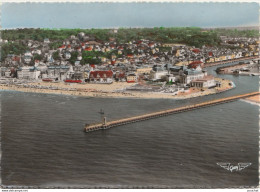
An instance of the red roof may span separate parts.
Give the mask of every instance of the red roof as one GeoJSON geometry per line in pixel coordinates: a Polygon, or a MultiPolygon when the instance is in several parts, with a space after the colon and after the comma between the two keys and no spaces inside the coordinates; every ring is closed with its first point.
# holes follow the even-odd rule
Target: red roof
{"type": "Polygon", "coordinates": [[[127,54],[127,57],[133,57],[133,54],[127,54]]]}
{"type": "Polygon", "coordinates": [[[71,48],[71,45],[66,46],[69,48],[71,48]]]}
{"type": "Polygon", "coordinates": [[[16,69],[12,68],[10,69],[11,73],[14,73],[16,71],[14,70],[16,69]]]}
{"type": "Polygon", "coordinates": [[[113,65],[117,62],[115,60],[110,62],[112,63],[111,64],[113,65]]]}
{"type": "Polygon", "coordinates": [[[120,78],[124,78],[125,77],[125,73],[119,73],[118,77],[120,78]]]}
{"type": "Polygon", "coordinates": [[[65,48],[67,46],[63,45],[58,48],[65,48]]]}
{"type": "Polygon", "coordinates": [[[95,65],[93,64],[89,65],[93,68],[95,68],[95,65]]]}
{"type": "Polygon", "coordinates": [[[199,66],[203,64],[203,62],[199,61],[194,61],[187,66],[190,68],[195,68],[195,69],[199,66]]]}
{"type": "Polygon", "coordinates": [[[109,70],[110,71],[91,71],[90,73],[90,77],[93,78],[112,78],[113,74],[113,72],[109,70]]]}
{"type": "Polygon", "coordinates": [[[83,50],[88,51],[92,51],[92,48],[91,47],[87,47],[83,50]]]}
{"type": "Polygon", "coordinates": [[[196,53],[199,53],[201,51],[198,49],[193,49],[192,51],[196,53]]]}
{"type": "Polygon", "coordinates": [[[138,43],[136,44],[141,44],[143,42],[140,40],[136,42],[138,43]]]}
{"type": "Polygon", "coordinates": [[[20,59],[20,57],[16,56],[12,58],[12,61],[19,61],[20,59]]]}
{"type": "Polygon", "coordinates": [[[213,53],[211,52],[208,53],[209,56],[213,56],[213,53]]]}
{"type": "Polygon", "coordinates": [[[200,64],[204,62],[197,60],[199,61],[194,61],[188,65],[195,64],[200,64]]]}

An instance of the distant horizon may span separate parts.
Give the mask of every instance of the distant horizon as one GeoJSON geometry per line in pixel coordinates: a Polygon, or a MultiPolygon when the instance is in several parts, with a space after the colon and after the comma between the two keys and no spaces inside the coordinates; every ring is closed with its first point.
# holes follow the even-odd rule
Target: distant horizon
{"type": "Polygon", "coordinates": [[[215,3],[211,2],[203,3],[190,3],[180,2],[174,3],[170,2],[158,3],[116,3],[112,2],[100,3],[74,3],[70,2],[66,3],[7,3],[3,2],[1,6],[1,23],[2,29],[31,28],[70,29],[93,29],[131,28],[178,27],[220,28],[241,27],[248,27],[259,26],[259,4],[253,2],[239,3],[232,3],[228,2],[222,3],[215,3]]]}
{"type": "Polygon", "coordinates": [[[230,26],[220,27],[202,27],[192,26],[178,27],[172,26],[174,27],[120,27],[102,28],[42,28],[38,27],[32,28],[34,27],[29,27],[21,28],[23,27],[15,28],[4,28],[0,29],[1,30],[7,30],[24,29],[34,29],[51,30],[73,30],[80,29],[84,30],[93,29],[128,29],[142,29],[149,28],[147,29],[158,28],[192,28],[209,29],[233,29],[250,30],[259,30],[260,25],[254,25],[250,26],[234,26],[228,27],[230,26]],[[251,28],[249,29],[243,29],[245,28],[251,28]]]}

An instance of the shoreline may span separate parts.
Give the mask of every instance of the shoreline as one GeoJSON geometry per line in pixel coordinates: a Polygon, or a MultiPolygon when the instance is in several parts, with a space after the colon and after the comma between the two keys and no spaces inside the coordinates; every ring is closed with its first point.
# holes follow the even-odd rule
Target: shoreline
{"type": "Polygon", "coordinates": [[[260,106],[260,96],[259,95],[257,96],[249,97],[244,99],[240,99],[243,101],[251,104],[260,106]]]}
{"type": "MultiPolygon", "coordinates": [[[[191,88],[185,92],[181,92],[177,95],[173,95],[173,93],[146,92],[131,92],[127,91],[123,92],[118,92],[119,89],[126,88],[132,85],[127,83],[122,82],[118,83],[115,83],[111,85],[95,84],[76,84],[54,83],[47,83],[43,82],[29,83],[25,86],[17,85],[6,85],[0,84],[0,90],[14,91],[35,93],[39,93],[61,95],[66,95],[83,97],[98,98],[117,98],[140,99],[170,99],[179,100],[192,98],[221,93],[229,90],[235,88],[235,86],[232,81],[222,79],[223,87],[219,87],[210,89],[206,89],[202,91],[197,88],[191,88]]],[[[219,80],[219,78],[215,78],[219,80]]]]}
{"type": "Polygon", "coordinates": [[[256,105],[260,107],[260,103],[256,102],[246,99],[241,99],[241,101],[254,105],[256,105]]]}

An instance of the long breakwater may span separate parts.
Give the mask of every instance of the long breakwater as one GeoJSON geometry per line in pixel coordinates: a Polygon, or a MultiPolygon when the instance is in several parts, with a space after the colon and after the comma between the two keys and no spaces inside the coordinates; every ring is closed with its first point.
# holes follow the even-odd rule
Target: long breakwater
{"type": "Polygon", "coordinates": [[[214,100],[186,106],[155,112],[137,116],[132,117],[128,118],[124,118],[117,120],[106,122],[106,117],[104,117],[104,121],[100,123],[92,124],[86,124],[85,127],[85,132],[89,132],[93,131],[109,129],[110,128],[123,125],[137,122],[165,116],[177,113],[179,113],[192,110],[215,105],[225,103],[231,102],[236,100],[258,95],[260,94],[260,92],[253,92],[251,93],[250,93],[234,96],[214,100]]]}

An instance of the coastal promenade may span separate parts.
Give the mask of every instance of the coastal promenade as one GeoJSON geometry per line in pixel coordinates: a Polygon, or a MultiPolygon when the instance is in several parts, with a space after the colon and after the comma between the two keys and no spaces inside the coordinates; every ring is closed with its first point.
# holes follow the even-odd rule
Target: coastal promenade
{"type": "Polygon", "coordinates": [[[225,64],[230,63],[234,63],[239,61],[243,61],[252,59],[256,59],[260,57],[258,56],[253,56],[251,57],[244,57],[236,59],[222,61],[209,63],[205,63],[205,67],[209,67],[225,64]]]}
{"type": "Polygon", "coordinates": [[[196,109],[215,105],[234,101],[239,99],[243,99],[248,97],[257,96],[260,94],[260,92],[253,92],[251,93],[250,93],[234,96],[214,100],[196,104],[194,105],[190,105],[182,107],[165,110],[157,112],[150,113],[138,116],[131,117],[129,118],[125,118],[108,122],[106,121],[106,117],[104,117],[104,119],[102,123],[90,124],[86,124],[85,127],[85,132],[89,132],[93,131],[102,130],[118,126],[132,123],[140,121],[148,120],[154,118],[165,116],[177,113],[179,113],[196,109]]]}

